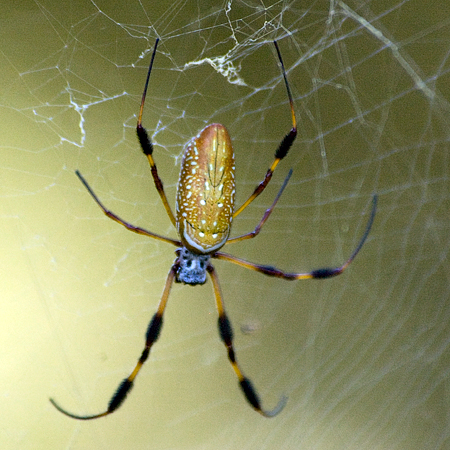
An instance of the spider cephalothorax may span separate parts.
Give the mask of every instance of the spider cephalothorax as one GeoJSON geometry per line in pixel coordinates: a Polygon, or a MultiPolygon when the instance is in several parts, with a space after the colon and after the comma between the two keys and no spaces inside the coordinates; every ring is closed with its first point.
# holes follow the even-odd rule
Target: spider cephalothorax
{"type": "Polygon", "coordinates": [[[184,247],[176,250],[178,256],[175,263],[177,264],[176,282],[192,285],[203,284],[206,282],[206,270],[210,259],[210,255],[203,255],[194,253],[184,247]]]}

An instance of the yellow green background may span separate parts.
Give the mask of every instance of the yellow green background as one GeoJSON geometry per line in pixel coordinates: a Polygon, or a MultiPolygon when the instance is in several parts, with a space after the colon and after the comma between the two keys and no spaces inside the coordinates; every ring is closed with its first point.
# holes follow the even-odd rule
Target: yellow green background
{"type": "Polygon", "coordinates": [[[446,1],[250,2],[97,1],[63,2],[25,1],[4,3],[0,19],[0,293],[0,448],[5,449],[383,449],[449,449],[450,326],[449,75],[450,29],[446,1]],[[131,370],[141,351],[147,324],[156,308],[174,254],[172,246],[132,234],[103,216],[73,172],[78,168],[108,207],[133,223],[176,238],[153,185],[148,165],[135,136],[135,123],[151,50],[157,36],[161,38],[143,120],[155,144],[155,158],[169,198],[173,202],[183,145],[209,122],[221,122],[232,134],[237,162],[237,200],[242,203],[266,172],[280,139],[290,128],[289,108],[272,41],[278,39],[290,82],[299,123],[298,140],[288,156],[279,166],[268,189],[234,224],[235,236],[252,230],[273,199],[290,167],[294,175],[270,220],[257,238],[225,248],[237,256],[294,272],[341,264],[352,252],[364,229],[374,192],[379,196],[377,216],[369,239],[350,268],[339,278],[323,281],[290,282],[269,278],[220,261],[216,263],[228,312],[235,328],[237,356],[245,373],[254,381],[267,409],[284,393],[290,398],[284,411],[271,420],[262,418],[248,406],[240,392],[217,333],[215,305],[210,281],[204,287],[174,286],[161,335],[125,404],[110,417],[90,422],[73,421],[57,412],[47,400],[51,396],[73,413],[92,414],[103,411],[118,384],[131,370]]]}

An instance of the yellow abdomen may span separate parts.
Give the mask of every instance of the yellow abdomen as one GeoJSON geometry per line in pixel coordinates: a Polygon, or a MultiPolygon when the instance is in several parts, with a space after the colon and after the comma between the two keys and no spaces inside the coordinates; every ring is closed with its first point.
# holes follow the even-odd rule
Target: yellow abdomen
{"type": "Polygon", "coordinates": [[[208,254],[218,250],[225,244],[230,232],[234,207],[235,189],[235,165],[234,154],[230,137],[226,128],[219,124],[212,124],[207,126],[195,137],[188,143],[184,152],[177,189],[176,208],[176,223],[178,232],[183,245],[194,253],[208,254]]]}

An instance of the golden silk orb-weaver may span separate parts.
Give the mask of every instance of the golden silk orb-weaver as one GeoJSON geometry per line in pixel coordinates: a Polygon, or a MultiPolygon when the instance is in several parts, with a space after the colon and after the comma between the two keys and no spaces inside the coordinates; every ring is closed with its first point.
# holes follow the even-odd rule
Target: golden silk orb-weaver
{"type": "Polygon", "coordinates": [[[255,410],[265,417],[273,417],[283,409],[287,400],[283,395],[274,410],[264,410],[258,395],[250,379],[245,376],[237,361],[233,345],[233,331],[224,307],[223,299],[217,274],[210,260],[215,259],[224,260],[269,276],[290,280],[330,278],[341,274],[355,258],[367,238],[375,216],[377,196],[373,197],[373,204],[369,220],[360,242],[347,261],[339,267],[318,269],[304,273],[286,273],[274,267],[252,263],[220,251],[224,245],[256,237],[276,205],[292,174],[291,170],[274,200],[254,230],[241,236],[229,238],[232,221],[263,192],[279,162],[286,156],[297,135],[297,129],[293,101],[278,44],[274,42],[289,100],[292,122],[292,128],[284,137],[275,153],[275,158],[264,178],[245,202],[239,208],[235,208],[235,158],[229,133],[224,126],[216,123],[207,126],[187,144],[184,151],[177,189],[175,216],[168,202],[153,157],[153,147],[146,130],[142,125],[142,117],[149,80],[159,40],[156,40],[143,93],[137,124],[137,134],[143,153],[147,156],[155,185],[169,217],[178,232],[179,240],[168,238],[128,223],[106,208],[96,195],[79,171],[75,171],[78,177],[105,215],[133,232],[175,245],[176,258],[170,269],[158,307],[149,324],[146,334],[144,349],[134,369],[128,377],[123,380],[112,397],[105,411],[94,415],[78,415],[68,412],[51,399],[51,403],[62,413],[72,418],[83,420],[95,419],[109,415],[121,406],[160,334],[164,313],[173,281],[194,286],[205,283],[208,274],[212,282],[218,313],[218,324],[220,337],[226,348],[229,360],[239,382],[240,387],[246,399],[255,410]]]}

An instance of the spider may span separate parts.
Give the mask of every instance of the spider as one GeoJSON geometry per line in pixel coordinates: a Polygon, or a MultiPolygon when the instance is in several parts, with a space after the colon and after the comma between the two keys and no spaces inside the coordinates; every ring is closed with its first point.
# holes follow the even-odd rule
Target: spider
{"type": "Polygon", "coordinates": [[[219,251],[225,245],[256,237],[274,209],[292,174],[291,169],[274,200],[254,230],[241,236],[229,238],[232,221],[254,201],[266,188],[278,164],[287,154],[297,135],[297,128],[292,96],[278,44],[274,41],[290,105],[292,128],[284,137],[275,153],[275,158],[264,178],[245,202],[235,210],[235,163],[231,140],[228,131],[223,125],[215,123],[205,127],[185,146],[177,189],[175,216],[169,204],[153,158],[153,147],[146,130],[142,125],[142,117],[147,90],[159,39],[156,39],[143,92],[137,124],[137,135],[143,152],[148,159],[155,185],[169,217],[178,232],[179,240],[168,238],[128,223],[106,208],[96,195],[80,172],[76,171],[77,176],[106,216],[133,232],[175,245],[176,258],[169,271],[159,305],[148,326],[144,349],[134,369],[128,377],[123,380],[112,397],[105,411],[91,415],[76,415],[65,410],[52,399],[49,400],[60,412],[74,419],[86,420],[95,419],[109,415],[119,408],[124,401],[161,331],[164,313],[173,281],[194,286],[204,284],[208,274],[212,282],[218,313],[218,325],[220,337],[226,348],[229,361],[238,379],[241,390],[252,407],[264,417],[272,417],[279,413],[286,404],[287,398],[283,396],[272,410],[263,409],[260,399],[250,379],[245,376],[237,361],[233,345],[233,330],[225,310],[217,273],[211,262],[212,259],[224,260],[269,276],[290,280],[331,278],[340,274],[349,266],[362,247],[368,235],[375,217],[377,196],[373,197],[371,213],[363,235],[358,245],[346,262],[337,268],[322,268],[303,273],[288,273],[271,266],[259,265],[219,251]]]}

